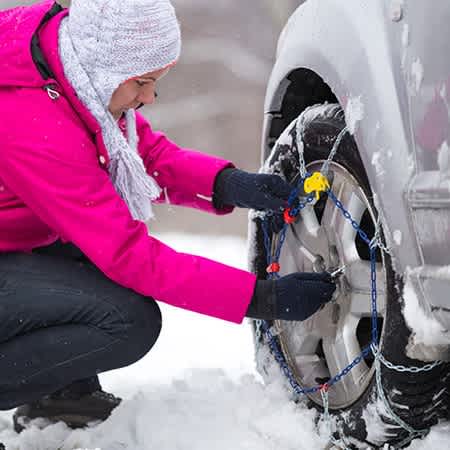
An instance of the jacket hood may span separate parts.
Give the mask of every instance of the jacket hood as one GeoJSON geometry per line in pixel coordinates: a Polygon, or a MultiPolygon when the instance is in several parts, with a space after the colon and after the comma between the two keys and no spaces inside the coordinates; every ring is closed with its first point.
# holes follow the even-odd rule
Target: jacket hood
{"type": "Polygon", "coordinates": [[[55,2],[51,0],[47,0],[32,6],[19,7],[0,11],[0,87],[41,87],[47,83],[39,71],[33,59],[31,48],[32,38],[47,12],[51,9],[55,2]]]}

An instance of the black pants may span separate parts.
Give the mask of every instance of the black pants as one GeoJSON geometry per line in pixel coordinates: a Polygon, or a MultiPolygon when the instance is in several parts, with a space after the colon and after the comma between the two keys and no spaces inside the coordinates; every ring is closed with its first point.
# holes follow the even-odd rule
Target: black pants
{"type": "Polygon", "coordinates": [[[152,348],[158,337],[161,327],[161,313],[153,298],[144,297],[111,281],[85,257],[81,251],[72,245],[64,245],[58,241],[50,246],[34,250],[32,254],[20,253],[0,253],[0,410],[6,410],[38,399],[70,385],[75,389],[89,389],[98,384],[97,373],[126,366],[140,359],[152,348]]]}

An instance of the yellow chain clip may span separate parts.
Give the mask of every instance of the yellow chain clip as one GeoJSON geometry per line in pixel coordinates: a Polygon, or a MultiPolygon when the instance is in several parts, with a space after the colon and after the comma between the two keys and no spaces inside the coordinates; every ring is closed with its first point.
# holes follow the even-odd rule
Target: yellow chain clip
{"type": "Polygon", "coordinates": [[[309,194],[315,191],[316,200],[319,200],[321,192],[327,191],[330,187],[328,179],[320,172],[314,172],[310,177],[305,180],[304,185],[304,189],[305,193],[309,194]]]}

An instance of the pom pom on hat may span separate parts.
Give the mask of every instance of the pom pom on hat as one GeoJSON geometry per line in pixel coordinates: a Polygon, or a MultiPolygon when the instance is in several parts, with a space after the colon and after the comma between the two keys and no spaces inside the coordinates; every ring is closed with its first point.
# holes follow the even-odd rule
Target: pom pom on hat
{"type": "Polygon", "coordinates": [[[72,0],[69,15],[67,29],[80,62],[90,78],[104,104],[108,104],[114,90],[125,80],[167,67],[175,63],[179,58],[181,46],[181,36],[179,24],[174,9],[169,0],[72,0]]]}

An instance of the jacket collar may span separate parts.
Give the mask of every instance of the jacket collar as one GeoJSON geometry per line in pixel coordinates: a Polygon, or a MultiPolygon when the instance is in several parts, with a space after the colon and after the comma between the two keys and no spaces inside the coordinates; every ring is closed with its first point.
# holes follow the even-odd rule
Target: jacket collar
{"type": "Polygon", "coordinates": [[[55,77],[53,73],[45,60],[44,56],[40,47],[40,33],[41,29],[45,26],[45,24],[63,10],[62,6],[55,2],[42,19],[32,37],[31,42],[31,53],[32,59],[35,65],[41,76],[45,80],[54,79],[55,77]]]}
{"type": "Polygon", "coordinates": [[[57,87],[61,89],[64,96],[72,106],[91,132],[94,134],[101,134],[101,128],[97,121],[91,113],[86,107],[78,98],[76,93],[72,86],[65,76],[63,66],[59,56],[58,43],[58,33],[61,22],[68,14],[68,10],[64,9],[48,21],[39,32],[40,45],[46,66],[46,70],[53,74],[57,87]]]}
{"type": "Polygon", "coordinates": [[[32,6],[24,7],[18,7],[0,11],[0,88],[17,87],[41,88],[46,82],[33,62],[31,51],[31,42],[37,28],[38,28],[44,17],[52,7],[54,2],[48,0],[32,6]]]}

